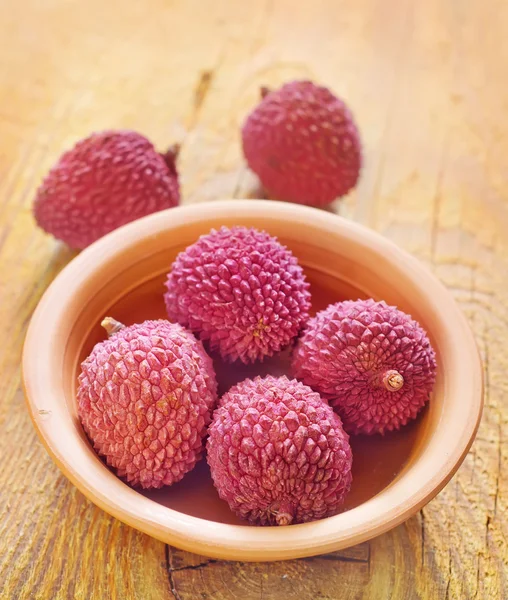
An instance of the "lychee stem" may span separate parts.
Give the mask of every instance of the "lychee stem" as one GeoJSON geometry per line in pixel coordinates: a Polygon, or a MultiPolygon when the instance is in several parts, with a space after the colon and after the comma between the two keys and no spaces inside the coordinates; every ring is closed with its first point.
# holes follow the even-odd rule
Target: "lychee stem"
{"type": "Polygon", "coordinates": [[[260,91],[261,98],[263,99],[272,91],[266,86],[261,86],[260,91]]]}
{"type": "Polygon", "coordinates": [[[163,155],[165,159],[170,159],[174,161],[178,158],[180,151],[181,147],[179,143],[174,143],[169,147],[163,155]]]}
{"type": "Polygon", "coordinates": [[[180,150],[180,144],[175,143],[167,149],[165,153],[161,154],[161,155],[165,162],[171,174],[175,176],[177,175],[176,167],[176,163],[180,150]]]}
{"type": "Polygon", "coordinates": [[[275,513],[275,518],[277,525],[281,526],[290,525],[293,520],[293,512],[291,508],[288,504],[283,502],[279,505],[278,509],[274,511],[275,513]]]}
{"type": "Polygon", "coordinates": [[[404,384],[404,379],[402,375],[396,370],[387,370],[384,374],[382,378],[382,382],[384,386],[388,391],[393,392],[400,390],[404,384]]]}
{"type": "Polygon", "coordinates": [[[109,337],[121,330],[125,325],[111,317],[105,317],[101,323],[101,325],[106,331],[109,337]]]}
{"type": "Polygon", "coordinates": [[[283,513],[279,512],[276,516],[276,521],[277,525],[281,526],[290,525],[292,521],[292,516],[288,513],[283,513]]]}

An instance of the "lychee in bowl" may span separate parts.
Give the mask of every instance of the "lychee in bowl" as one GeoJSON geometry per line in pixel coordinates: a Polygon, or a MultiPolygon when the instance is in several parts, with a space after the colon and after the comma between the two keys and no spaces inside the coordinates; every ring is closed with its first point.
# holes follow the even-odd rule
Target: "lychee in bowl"
{"type": "MultiPolygon", "coordinates": [[[[165,542],[196,553],[219,558],[256,561],[289,559],[333,551],[365,541],[398,525],[420,509],[441,490],[461,464],[475,436],[482,410],[482,371],[477,349],[467,322],[448,291],[419,262],[380,235],[347,220],[313,208],[269,201],[228,200],[176,208],[157,213],[125,226],[94,243],[67,266],[47,290],[32,319],[26,339],[23,360],[23,375],[29,411],[42,441],[60,469],[90,500],[122,521],[165,542]],[[255,527],[239,520],[215,492],[205,460],[174,486],[154,491],[137,491],[119,479],[94,452],[76,415],[76,388],[80,362],[104,335],[99,323],[106,314],[128,324],[151,318],[164,318],[163,282],[175,255],[213,227],[234,224],[258,227],[276,236],[296,254],[310,281],[314,312],[338,300],[372,297],[394,304],[417,319],[427,331],[438,356],[438,377],[430,402],[419,418],[399,431],[381,436],[353,436],[353,485],[343,513],[320,521],[283,527],[255,527]]],[[[257,365],[226,364],[214,359],[222,393],[235,382],[257,374],[280,374],[288,372],[288,353],[257,365]]]]}

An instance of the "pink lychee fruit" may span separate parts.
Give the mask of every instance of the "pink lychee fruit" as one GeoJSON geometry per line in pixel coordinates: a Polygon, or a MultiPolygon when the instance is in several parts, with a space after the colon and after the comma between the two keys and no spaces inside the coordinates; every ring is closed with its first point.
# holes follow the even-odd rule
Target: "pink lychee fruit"
{"type": "Polygon", "coordinates": [[[208,340],[212,349],[217,349],[225,360],[231,362],[238,359],[245,363],[262,360],[289,345],[306,322],[310,305],[310,294],[304,273],[293,254],[275,238],[264,232],[244,227],[222,228],[203,236],[199,240],[177,256],[166,281],[165,302],[169,319],[190,328],[203,340],[208,340]]]}
{"type": "Polygon", "coordinates": [[[340,419],[326,402],[315,392],[300,382],[283,377],[266,376],[245,380],[232,388],[221,399],[220,406],[214,413],[207,443],[207,458],[214,484],[220,496],[238,516],[260,525],[286,525],[310,521],[333,515],[339,511],[350,488],[352,480],[352,456],[348,435],[344,432],[340,419]]]}
{"type": "Polygon", "coordinates": [[[144,216],[177,205],[179,201],[179,185],[175,162],[177,153],[176,146],[163,155],[159,154],[148,139],[136,132],[119,130],[95,133],[80,141],[71,149],[63,154],[47,175],[37,191],[33,209],[36,221],[41,228],[75,249],[82,249],[109,232],[127,223],[144,216]]]}
{"type": "Polygon", "coordinates": [[[326,88],[307,81],[293,81],[274,91],[262,90],[263,99],[246,119],[242,129],[243,151],[249,166],[258,176],[263,186],[272,198],[316,206],[323,206],[348,193],[358,182],[362,160],[361,144],[358,130],[351,113],[343,101],[326,88]]]}
{"type": "Polygon", "coordinates": [[[416,417],[427,401],[435,383],[436,373],[435,353],[425,332],[419,324],[409,316],[395,307],[370,299],[340,302],[329,306],[309,321],[295,349],[292,362],[292,374],[327,399],[341,417],[346,431],[351,434],[374,434],[398,429],[416,417]]]}
{"type": "Polygon", "coordinates": [[[95,345],[91,353],[82,363],[78,391],[78,412],[83,426],[95,449],[118,474],[132,485],[144,488],[157,488],[177,482],[192,469],[202,454],[206,432],[217,397],[217,384],[211,360],[198,340],[181,326],[164,320],[148,321],[127,327],[110,318],[105,318],[103,325],[110,335],[108,339],[95,345]]]}

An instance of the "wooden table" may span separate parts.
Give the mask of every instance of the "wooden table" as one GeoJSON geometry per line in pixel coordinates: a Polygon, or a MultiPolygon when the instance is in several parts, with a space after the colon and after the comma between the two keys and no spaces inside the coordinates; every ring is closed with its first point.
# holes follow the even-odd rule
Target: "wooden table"
{"type": "Polygon", "coordinates": [[[507,598],[508,406],[508,48],[508,3],[504,0],[313,0],[176,0],[118,1],[0,0],[0,427],[0,596],[1,600],[120,599],[232,600],[381,599],[507,598]],[[116,521],[87,501],[60,473],[39,443],[26,411],[20,384],[20,356],[27,323],[44,289],[74,254],[35,228],[30,208],[37,184],[64,148],[94,129],[129,127],[143,132],[162,149],[175,140],[182,144],[181,163],[184,202],[252,195],[256,181],[244,166],[239,145],[239,124],[256,101],[260,84],[276,85],[295,78],[309,78],[329,85],[352,106],[363,135],[366,163],[359,189],[335,208],[342,214],[371,226],[421,258],[452,291],[474,328],[485,364],[487,390],[485,414],[475,444],[457,475],[441,494],[406,524],[362,546],[316,558],[271,564],[247,564],[210,560],[168,547],[116,521]]]}

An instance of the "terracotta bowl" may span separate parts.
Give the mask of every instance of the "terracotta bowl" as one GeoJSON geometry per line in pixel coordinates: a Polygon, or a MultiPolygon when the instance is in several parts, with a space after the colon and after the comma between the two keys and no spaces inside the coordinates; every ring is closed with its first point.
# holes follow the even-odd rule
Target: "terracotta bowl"
{"type": "MultiPolygon", "coordinates": [[[[48,288],[32,319],[26,339],[23,360],[23,376],[30,415],[46,448],[62,471],[90,500],[118,519],[169,544],[200,554],[219,558],[258,561],[289,559],[337,550],[379,535],[413,515],[442,489],[462,462],[474,438],[482,412],[482,370],[476,346],[468,324],[447,290],[416,260],[377,233],[325,211],[278,202],[246,200],[216,202],[171,209],[134,222],[101,239],[74,259],[48,288]],[[104,335],[99,322],[108,314],[128,324],[165,316],[161,286],[176,254],[214,226],[240,224],[265,229],[290,247],[299,259],[311,283],[314,311],[338,300],[370,296],[398,306],[419,321],[428,332],[438,356],[439,375],[431,401],[416,421],[389,436],[352,437],[354,483],[343,513],[320,521],[285,527],[253,527],[237,519],[215,493],[205,459],[179,483],[167,489],[149,492],[136,491],[117,478],[94,452],[81,427],[76,412],[76,386],[80,362],[104,335]]],[[[253,374],[282,373],[287,369],[287,355],[253,367],[227,366],[215,360],[222,392],[233,383],[253,374]]]]}

